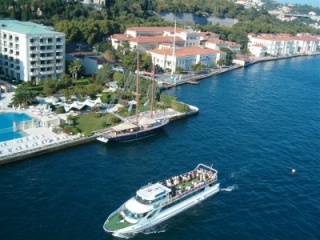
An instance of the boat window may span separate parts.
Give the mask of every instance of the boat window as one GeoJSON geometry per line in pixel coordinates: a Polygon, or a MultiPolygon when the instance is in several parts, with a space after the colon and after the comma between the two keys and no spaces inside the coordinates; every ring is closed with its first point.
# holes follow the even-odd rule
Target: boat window
{"type": "Polygon", "coordinates": [[[146,200],[141,197],[142,196],[136,195],[135,199],[140,203],[142,204],[149,205],[154,203],[165,198],[167,196],[165,195],[159,197],[159,198],[152,200],[146,200]]]}
{"type": "Polygon", "coordinates": [[[129,210],[125,208],[123,212],[124,212],[125,216],[129,218],[138,220],[139,219],[142,217],[142,214],[136,213],[134,213],[129,210]]]}
{"type": "Polygon", "coordinates": [[[146,200],[141,197],[138,195],[136,195],[135,199],[140,203],[146,205],[152,204],[152,200],[146,200]]]}

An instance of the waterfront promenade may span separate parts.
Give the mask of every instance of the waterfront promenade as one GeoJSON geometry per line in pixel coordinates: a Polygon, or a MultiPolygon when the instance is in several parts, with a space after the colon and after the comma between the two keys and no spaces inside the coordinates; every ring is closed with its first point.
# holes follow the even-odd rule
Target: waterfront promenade
{"type": "MultiPolygon", "coordinates": [[[[14,162],[55,151],[94,141],[103,133],[109,130],[109,128],[97,131],[91,135],[93,136],[85,137],[80,134],[73,135],[69,135],[62,133],[56,133],[45,127],[31,127],[33,128],[24,129],[23,132],[26,136],[11,140],[0,142],[0,165],[14,162]]],[[[168,109],[154,111],[153,117],[156,119],[166,117],[171,121],[190,116],[198,113],[198,108],[194,106],[189,105],[189,111],[182,113],[176,111],[170,108],[168,109]]],[[[35,116],[33,111],[29,109],[18,110],[5,107],[1,110],[4,112],[17,112],[35,116]]],[[[150,112],[145,112],[140,114],[140,117],[150,115],[150,112]]],[[[126,118],[126,121],[133,122],[135,121],[134,117],[126,118]]],[[[40,115],[36,114],[37,119],[41,119],[40,115]]],[[[9,102],[9,98],[7,95],[7,103],[9,102]]]]}

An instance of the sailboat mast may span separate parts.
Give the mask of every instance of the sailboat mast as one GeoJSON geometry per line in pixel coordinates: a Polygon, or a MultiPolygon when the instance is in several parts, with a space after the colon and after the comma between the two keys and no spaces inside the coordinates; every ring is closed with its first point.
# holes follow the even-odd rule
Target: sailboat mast
{"type": "Polygon", "coordinates": [[[174,65],[175,53],[175,49],[176,33],[176,21],[175,19],[174,32],[173,45],[173,49],[172,62],[171,67],[172,65],[171,70],[171,76],[173,76],[174,70],[174,65]]]}
{"type": "Polygon", "coordinates": [[[137,48],[137,66],[136,81],[136,124],[138,124],[139,120],[138,122],[139,106],[139,79],[140,75],[139,70],[140,66],[139,68],[139,52],[137,48]]]}
{"type": "Polygon", "coordinates": [[[155,92],[155,59],[153,59],[153,65],[152,74],[153,72],[152,81],[152,86],[151,105],[150,111],[151,113],[151,118],[153,118],[153,111],[155,92]]]}

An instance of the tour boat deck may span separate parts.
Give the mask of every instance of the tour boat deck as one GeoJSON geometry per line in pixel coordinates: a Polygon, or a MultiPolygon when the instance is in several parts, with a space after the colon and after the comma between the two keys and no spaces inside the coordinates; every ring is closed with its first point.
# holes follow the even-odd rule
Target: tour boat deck
{"type": "Polygon", "coordinates": [[[111,231],[117,231],[117,230],[125,228],[129,226],[134,225],[126,221],[124,221],[120,214],[120,212],[118,212],[111,216],[105,224],[106,227],[107,225],[107,229],[109,229],[111,231]]]}

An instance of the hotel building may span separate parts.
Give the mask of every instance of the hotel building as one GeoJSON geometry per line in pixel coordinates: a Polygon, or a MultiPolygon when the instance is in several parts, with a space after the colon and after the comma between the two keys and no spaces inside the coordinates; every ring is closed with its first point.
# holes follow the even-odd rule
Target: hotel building
{"type": "Polygon", "coordinates": [[[65,34],[57,32],[51,27],[41,25],[30,22],[23,22],[15,20],[0,20],[0,77],[8,77],[12,79],[26,81],[36,81],[50,79],[59,79],[64,74],[65,68],[65,34]]]}
{"type": "Polygon", "coordinates": [[[280,56],[300,54],[306,54],[315,53],[319,45],[319,41],[316,37],[305,35],[300,35],[294,36],[287,34],[280,34],[276,35],[270,34],[262,34],[260,35],[248,34],[249,41],[248,46],[251,52],[257,56],[263,56],[262,52],[258,52],[257,46],[264,46],[264,48],[259,48],[267,54],[273,56],[280,56]]]}

